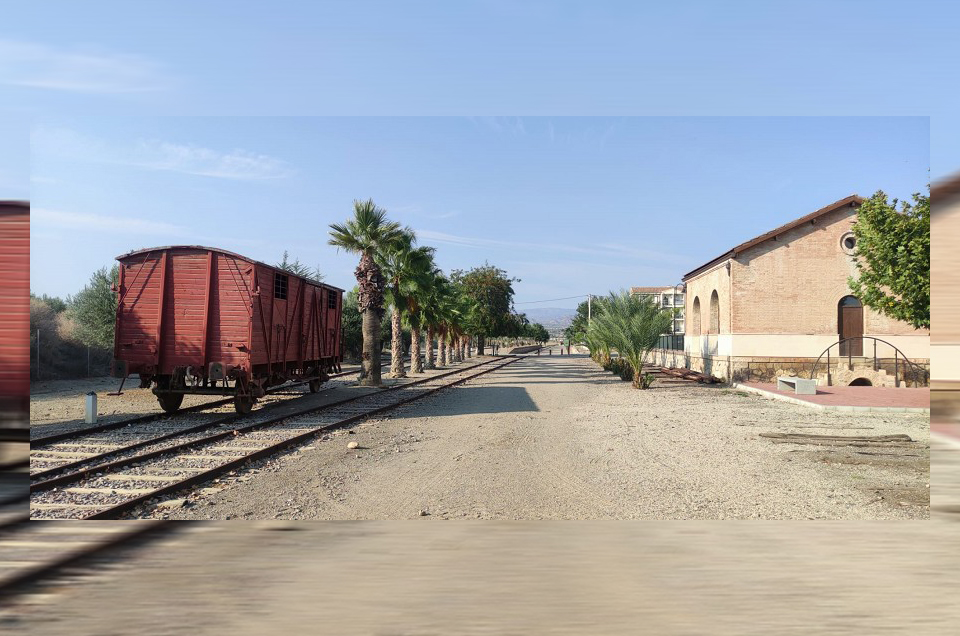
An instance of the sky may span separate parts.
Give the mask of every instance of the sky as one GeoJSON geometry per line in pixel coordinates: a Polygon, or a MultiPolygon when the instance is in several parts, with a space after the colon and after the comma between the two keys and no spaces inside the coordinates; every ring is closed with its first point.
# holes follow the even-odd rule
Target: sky
{"type": "MultiPolygon", "coordinates": [[[[150,165],[164,149],[129,149],[139,139],[199,146],[223,157],[230,170],[266,168],[236,150],[277,159],[295,174],[269,177],[197,175],[191,207],[166,210],[148,221],[175,235],[185,223],[180,211],[206,203],[266,200],[271,187],[303,214],[305,176],[315,164],[281,134],[275,142],[252,126],[233,137],[228,125],[126,122],[118,117],[343,115],[466,116],[584,116],[929,116],[929,170],[923,181],[942,179],[960,169],[960,118],[955,109],[952,54],[960,8],[947,1],[815,0],[800,2],[681,0],[665,3],[508,0],[315,3],[274,0],[267,11],[257,3],[172,0],[162,3],[52,1],[5,6],[0,43],[0,198],[30,198],[72,214],[133,215],[129,210],[162,207],[152,198],[119,211],[120,191],[99,208],[91,191],[71,197],[50,187],[53,175],[24,171],[27,131],[42,126],[76,132],[106,144],[100,151],[150,165]],[[111,116],[116,125],[90,124],[92,116],[111,116]],[[219,192],[227,181],[235,186],[229,195],[219,192]]],[[[478,241],[507,240],[503,232],[466,233],[466,210],[450,189],[476,190],[516,215],[534,197],[518,183],[514,192],[471,180],[430,184],[436,192],[413,194],[383,177],[333,203],[316,193],[314,201],[341,211],[353,197],[384,192],[382,204],[399,213],[409,208],[460,210],[459,219],[402,218],[420,230],[478,241]]],[[[782,152],[779,165],[792,165],[791,178],[825,177],[803,191],[791,218],[854,190],[898,189],[886,168],[867,175],[849,166],[821,173],[782,152]]],[[[715,197],[705,176],[680,158],[672,175],[630,202],[641,207],[669,196],[705,200],[715,197]]],[[[854,130],[816,163],[823,167],[859,153],[851,144],[862,142],[875,151],[867,166],[903,152],[903,137],[862,139],[854,130]]],[[[715,241],[669,252],[685,263],[698,261],[701,250],[718,252],[771,226],[754,216],[735,236],[719,235],[700,223],[692,232],[710,234],[715,241]]],[[[600,176],[586,170],[574,181],[551,182],[572,192],[563,209],[582,212],[587,194],[626,179],[619,169],[600,176]]],[[[269,254],[277,239],[245,232],[226,234],[207,204],[200,219],[189,219],[209,236],[269,254]]],[[[631,272],[631,281],[676,276],[680,262],[667,269],[647,259],[631,272]]],[[[552,218],[536,235],[557,244],[571,244],[570,223],[552,218]]],[[[124,188],[154,187],[149,168],[124,172],[124,188]]],[[[605,239],[588,236],[591,245],[645,242],[618,229],[605,239]]],[[[584,252],[557,252],[571,256],[556,274],[579,276],[584,252]]],[[[82,174],[124,161],[74,159],[73,169],[82,174]]],[[[760,193],[762,181],[742,178],[724,194],[760,193]]],[[[579,155],[547,154],[563,174],[570,174],[579,155]]],[[[507,167],[515,157],[541,157],[532,146],[517,154],[487,154],[507,167]]],[[[448,258],[466,261],[479,248],[460,245],[448,258]]],[[[498,246],[513,258],[534,253],[529,246],[498,246]]],[[[605,149],[645,139],[644,132],[631,139],[607,138],[605,149]]],[[[441,172],[467,165],[460,159],[434,162],[441,172]]],[[[607,200],[622,202],[630,188],[591,206],[591,214],[607,200]]],[[[82,252],[76,268],[85,275],[91,264],[82,252]]],[[[788,178],[763,162],[763,174],[788,178]]],[[[826,147],[825,139],[814,134],[810,146],[826,147]]],[[[401,163],[399,175],[424,163],[401,163]]],[[[167,170],[162,184],[173,183],[176,170],[167,170]]],[[[570,288],[594,284],[570,278],[570,288]]],[[[181,183],[170,190],[185,200],[181,183]]],[[[504,171],[503,179],[519,178],[520,173],[504,171]]],[[[149,225],[137,214],[141,235],[149,225]]],[[[611,269],[607,281],[623,279],[611,269]]],[[[650,237],[648,250],[663,243],[650,237]]]]}
{"type": "Polygon", "coordinates": [[[710,117],[272,117],[50,117],[37,117],[31,134],[31,283],[34,293],[62,296],[78,291],[93,272],[129,250],[171,244],[199,244],[225,248],[268,263],[278,263],[283,252],[323,271],[329,283],[351,289],[357,257],[327,245],[329,225],[349,218],[354,200],[371,198],[395,220],[414,229],[421,244],[435,246],[437,264],[448,271],[492,263],[521,280],[515,284],[517,308],[575,307],[582,296],[633,286],[675,285],[686,272],[742,242],[853,193],[868,196],[879,189],[901,199],[925,188],[928,179],[929,121],[924,117],[710,117]]]}

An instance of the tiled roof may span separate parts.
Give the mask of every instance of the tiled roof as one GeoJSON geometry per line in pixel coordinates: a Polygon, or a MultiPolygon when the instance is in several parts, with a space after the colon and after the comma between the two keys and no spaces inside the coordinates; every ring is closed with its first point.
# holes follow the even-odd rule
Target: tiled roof
{"type": "Polygon", "coordinates": [[[748,249],[808,222],[813,222],[820,217],[847,205],[859,205],[865,200],[861,197],[854,194],[830,204],[822,208],[763,234],[741,244],[721,255],[685,274],[682,280],[686,281],[690,277],[719,262],[735,256],[748,249]]]}

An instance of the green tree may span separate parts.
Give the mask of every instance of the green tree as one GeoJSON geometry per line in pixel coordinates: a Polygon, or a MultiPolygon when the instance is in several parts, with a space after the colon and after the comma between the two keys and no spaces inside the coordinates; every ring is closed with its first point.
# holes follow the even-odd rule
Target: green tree
{"type": "Polygon", "coordinates": [[[619,293],[612,292],[603,300],[604,310],[602,314],[593,318],[588,334],[588,344],[593,338],[610,349],[614,349],[631,365],[633,372],[633,387],[638,388],[647,388],[648,384],[641,379],[642,363],[648,352],[657,346],[661,335],[669,330],[673,317],[672,312],[663,310],[656,305],[651,298],[631,295],[628,291],[624,290],[619,293]]]}
{"type": "Polygon", "coordinates": [[[317,281],[324,281],[324,276],[319,267],[313,268],[303,264],[297,259],[290,261],[288,251],[284,249],[282,261],[275,265],[279,268],[299,276],[317,281]]]}
{"type": "Polygon", "coordinates": [[[31,292],[30,298],[40,301],[50,308],[54,313],[59,314],[64,312],[68,307],[68,303],[59,297],[42,294],[41,296],[37,296],[31,292]]]}
{"type": "Polygon", "coordinates": [[[589,307],[588,302],[584,301],[579,304],[574,318],[571,323],[564,331],[564,335],[567,341],[571,343],[581,343],[586,342],[588,324],[592,318],[598,315],[602,310],[602,303],[597,303],[595,299],[589,307]]]}
{"type": "Polygon", "coordinates": [[[390,249],[402,239],[403,231],[399,224],[387,220],[385,210],[376,206],[372,200],[362,201],[354,200],[354,217],[341,224],[331,224],[329,244],[360,256],[360,262],[354,272],[358,283],[357,306],[362,318],[363,349],[361,357],[360,385],[377,386],[382,385],[380,355],[382,344],[379,336],[384,309],[384,290],[386,282],[375,257],[390,249]]]}
{"type": "Polygon", "coordinates": [[[515,326],[512,312],[514,291],[511,284],[521,279],[509,277],[505,271],[488,264],[465,272],[456,269],[451,276],[454,282],[460,285],[463,295],[473,307],[467,325],[467,331],[477,337],[477,354],[483,356],[486,338],[507,335],[515,326]]]}
{"type": "Polygon", "coordinates": [[[544,344],[551,338],[548,331],[540,322],[526,325],[525,336],[531,339],[538,344],[544,344]]]}
{"type": "Polygon", "coordinates": [[[76,328],[74,334],[77,340],[86,345],[103,347],[113,349],[117,302],[117,297],[112,288],[118,283],[119,267],[115,265],[108,270],[105,266],[93,273],[88,284],[74,296],[68,298],[68,315],[75,322],[76,328]]]}
{"type": "Polygon", "coordinates": [[[861,205],[853,229],[856,240],[855,264],[858,272],[857,277],[848,279],[848,286],[864,305],[895,319],[906,322],[916,328],[930,328],[930,212],[929,197],[918,193],[913,194],[913,204],[901,202],[901,210],[897,210],[898,199],[888,202],[886,193],[879,191],[861,205]]]}

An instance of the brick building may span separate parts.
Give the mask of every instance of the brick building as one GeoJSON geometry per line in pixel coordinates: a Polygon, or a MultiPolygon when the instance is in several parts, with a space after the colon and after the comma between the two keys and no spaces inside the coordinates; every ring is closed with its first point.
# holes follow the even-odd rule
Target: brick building
{"type": "Polygon", "coordinates": [[[950,388],[960,388],[960,175],[932,186],[931,190],[931,255],[931,292],[932,298],[931,315],[932,323],[935,327],[932,336],[931,356],[932,360],[932,378],[936,384],[944,383],[957,386],[950,388]]]}
{"type": "MultiPolygon", "coordinates": [[[[929,330],[918,330],[864,307],[850,292],[846,279],[856,275],[853,254],[857,246],[851,228],[863,198],[852,195],[739,245],[686,274],[686,312],[685,359],[687,367],[730,380],[769,381],[781,374],[809,377],[820,354],[843,339],[853,339],[831,349],[831,383],[838,384],[892,385],[895,364],[901,380],[913,378],[904,374],[902,354],[918,365],[919,379],[926,383],[929,366],[929,330]],[[886,341],[877,344],[870,337],[886,341]]],[[[827,381],[826,368],[821,362],[816,375],[827,381]]]]}
{"type": "Polygon", "coordinates": [[[684,313],[684,296],[683,285],[676,286],[642,287],[631,287],[630,294],[639,296],[651,298],[656,305],[665,309],[675,309],[674,317],[671,328],[670,334],[685,334],[684,313]]]}

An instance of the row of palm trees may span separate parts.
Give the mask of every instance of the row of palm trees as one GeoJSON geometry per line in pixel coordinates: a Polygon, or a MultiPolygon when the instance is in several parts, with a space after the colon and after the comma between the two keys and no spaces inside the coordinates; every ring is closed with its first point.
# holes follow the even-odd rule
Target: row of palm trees
{"type": "Polygon", "coordinates": [[[652,299],[631,294],[627,291],[612,292],[607,296],[593,299],[595,312],[585,333],[585,342],[594,360],[605,368],[610,368],[614,351],[621,361],[629,365],[630,369],[619,369],[629,373],[635,388],[648,388],[653,377],[642,374],[643,363],[649,352],[658,345],[661,334],[668,333],[673,320],[673,310],[662,309],[652,299]]]}
{"type": "Polygon", "coordinates": [[[343,224],[331,224],[329,244],[361,256],[355,272],[358,290],[357,301],[362,320],[363,344],[361,358],[360,385],[381,386],[380,327],[387,304],[392,308],[391,320],[392,342],[390,376],[396,378],[406,377],[402,348],[402,331],[405,323],[411,330],[411,374],[461,361],[470,355],[470,338],[467,332],[474,305],[434,263],[435,248],[418,246],[414,230],[387,219],[386,211],[369,201],[354,201],[354,216],[343,224]],[[420,352],[420,342],[425,329],[425,365],[420,352]],[[434,339],[438,346],[434,356],[434,339]]]}

